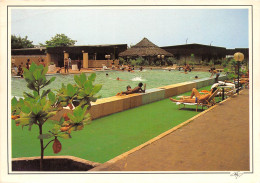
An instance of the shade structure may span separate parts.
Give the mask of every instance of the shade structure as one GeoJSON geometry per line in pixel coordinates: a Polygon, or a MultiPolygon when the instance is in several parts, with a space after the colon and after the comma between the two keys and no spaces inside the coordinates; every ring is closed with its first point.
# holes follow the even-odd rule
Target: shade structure
{"type": "Polygon", "coordinates": [[[170,53],[161,48],[154,44],[146,38],[143,38],[141,41],[132,47],[123,52],[122,52],[118,55],[121,57],[128,57],[126,56],[133,57],[153,57],[159,55],[163,55],[167,57],[173,56],[174,55],[170,53]]]}

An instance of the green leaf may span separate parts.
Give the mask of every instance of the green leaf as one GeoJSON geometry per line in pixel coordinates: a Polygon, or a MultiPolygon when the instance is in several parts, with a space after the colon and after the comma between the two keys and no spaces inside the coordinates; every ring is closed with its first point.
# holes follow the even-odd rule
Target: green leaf
{"type": "Polygon", "coordinates": [[[36,115],[41,111],[41,107],[37,102],[36,106],[35,104],[33,108],[32,107],[32,112],[36,115]]]}
{"type": "Polygon", "coordinates": [[[55,81],[56,77],[52,77],[50,80],[50,82],[51,82],[55,81]]]}
{"type": "Polygon", "coordinates": [[[31,71],[28,71],[25,67],[24,70],[24,74],[23,72],[24,77],[27,82],[29,81],[33,81],[34,79],[31,71]]]}
{"type": "Polygon", "coordinates": [[[93,81],[95,81],[96,75],[97,74],[93,73],[88,77],[88,80],[93,81]]]}
{"type": "Polygon", "coordinates": [[[64,139],[68,139],[71,138],[70,134],[66,133],[62,133],[64,134],[59,134],[58,137],[60,137],[64,139]]]}
{"type": "Polygon", "coordinates": [[[57,124],[55,124],[52,130],[51,128],[51,131],[55,134],[57,134],[60,130],[60,128],[61,126],[57,124]]]}
{"type": "Polygon", "coordinates": [[[87,81],[84,85],[84,92],[87,96],[88,95],[92,92],[93,86],[92,85],[92,81],[87,81]]]}
{"type": "Polygon", "coordinates": [[[43,84],[43,87],[48,85],[53,82],[56,78],[57,77],[52,77],[52,78],[43,84]]]}
{"type": "Polygon", "coordinates": [[[83,73],[81,73],[79,77],[80,79],[81,84],[85,83],[86,81],[86,75],[83,73]]]}
{"type": "Polygon", "coordinates": [[[38,136],[38,139],[48,139],[54,136],[53,134],[48,133],[46,134],[42,134],[38,136]]]}
{"type": "Polygon", "coordinates": [[[37,91],[33,91],[34,97],[34,98],[38,97],[38,92],[37,91]]]}
{"type": "Polygon", "coordinates": [[[64,122],[64,117],[61,117],[59,123],[59,125],[62,125],[64,122]]]}
{"type": "Polygon", "coordinates": [[[33,95],[26,92],[24,92],[25,97],[26,96],[34,99],[34,96],[33,95]]]}
{"type": "Polygon", "coordinates": [[[38,69],[33,72],[33,77],[34,75],[35,80],[39,80],[41,77],[41,70],[38,69]]]}
{"type": "Polygon", "coordinates": [[[88,99],[92,102],[96,102],[98,98],[99,97],[91,97],[88,99]]]}
{"type": "Polygon", "coordinates": [[[13,97],[11,101],[11,105],[14,106],[18,104],[18,102],[16,98],[17,97],[13,97]]]}
{"type": "Polygon", "coordinates": [[[56,98],[54,93],[50,91],[48,94],[49,101],[50,100],[53,104],[56,100],[56,98]]]}
{"type": "Polygon", "coordinates": [[[32,90],[37,91],[37,90],[33,82],[29,82],[27,85],[28,88],[32,90]]]}
{"type": "Polygon", "coordinates": [[[44,68],[42,72],[42,75],[46,75],[48,71],[48,67],[47,66],[45,67],[44,68]]]}
{"type": "Polygon", "coordinates": [[[71,113],[67,113],[68,117],[75,123],[78,123],[77,118],[78,117],[76,117],[72,114],[71,113]]]}
{"type": "Polygon", "coordinates": [[[57,111],[52,111],[54,112],[49,112],[46,117],[46,118],[50,118],[56,115],[57,111]]]}
{"type": "Polygon", "coordinates": [[[81,87],[83,87],[83,83],[80,82],[80,77],[78,75],[74,75],[74,79],[77,84],[81,87]]]}
{"type": "Polygon", "coordinates": [[[101,84],[96,84],[98,85],[95,85],[90,95],[95,95],[96,94],[101,90],[102,86],[101,84]]]}
{"type": "Polygon", "coordinates": [[[74,96],[76,92],[76,88],[75,88],[70,84],[68,84],[67,87],[67,95],[70,97],[74,96]]]}
{"type": "Polygon", "coordinates": [[[77,117],[81,116],[83,112],[81,108],[82,107],[76,107],[73,112],[74,116],[77,117]]]}
{"type": "Polygon", "coordinates": [[[29,117],[26,118],[19,118],[15,120],[17,122],[15,123],[20,123],[20,125],[26,126],[24,125],[29,125],[30,119],[29,117]]]}
{"type": "Polygon", "coordinates": [[[33,70],[34,72],[37,66],[33,61],[29,69],[29,71],[33,72],[33,70]]]}
{"type": "Polygon", "coordinates": [[[44,90],[41,97],[43,97],[47,96],[47,94],[52,90],[48,89],[47,91],[44,90]]]}
{"type": "Polygon", "coordinates": [[[28,118],[29,114],[27,113],[20,112],[19,116],[20,114],[20,118],[28,118]]]}
{"type": "Polygon", "coordinates": [[[21,106],[21,111],[28,114],[29,112],[30,114],[31,110],[28,106],[24,105],[21,106]]]}

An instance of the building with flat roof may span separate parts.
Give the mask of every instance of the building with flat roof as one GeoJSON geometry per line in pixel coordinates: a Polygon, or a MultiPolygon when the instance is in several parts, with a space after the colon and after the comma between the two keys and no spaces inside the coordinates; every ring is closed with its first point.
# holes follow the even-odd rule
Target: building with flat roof
{"type": "Polygon", "coordinates": [[[15,65],[20,65],[21,63],[25,64],[25,63],[28,58],[32,62],[38,62],[38,60],[44,60],[45,64],[54,64],[58,67],[64,67],[64,58],[70,58],[72,63],[72,64],[76,64],[78,60],[82,62],[83,68],[102,67],[102,65],[110,66],[114,62],[118,62],[118,57],[119,53],[125,51],[127,48],[127,44],[114,44],[110,45],[84,45],[78,46],[56,47],[47,47],[37,48],[15,49],[11,49],[12,60],[15,60],[15,65]],[[107,54],[110,56],[106,58],[107,54]]]}
{"type": "Polygon", "coordinates": [[[226,57],[226,48],[199,44],[183,44],[185,45],[180,45],[170,46],[160,47],[162,48],[169,52],[173,54],[176,60],[185,61],[183,62],[192,60],[196,63],[200,63],[202,61],[208,62],[211,60],[220,60],[226,57]]]}

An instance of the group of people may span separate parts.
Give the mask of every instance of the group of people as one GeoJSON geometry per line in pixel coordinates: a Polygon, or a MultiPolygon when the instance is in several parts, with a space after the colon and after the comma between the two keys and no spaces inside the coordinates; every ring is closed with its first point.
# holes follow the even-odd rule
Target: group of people
{"type": "MultiPolygon", "coordinates": [[[[178,67],[178,69],[179,71],[184,70],[184,73],[187,74],[187,71],[191,72],[191,70],[192,70],[190,65],[185,63],[184,66],[180,67],[178,67]]],[[[169,71],[170,71],[170,70],[169,69],[169,71]]]]}
{"type": "MultiPolygon", "coordinates": [[[[65,73],[69,73],[69,68],[72,68],[72,60],[69,58],[64,58],[64,67],[65,73]]],[[[76,61],[77,63],[78,71],[80,71],[82,66],[81,61],[82,60],[78,60],[76,61]]],[[[59,73],[61,72],[60,70],[59,73]]]]}
{"type": "MultiPolygon", "coordinates": [[[[24,72],[23,68],[24,66],[22,61],[21,64],[18,65],[18,68],[15,63],[15,59],[13,57],[12,59],[12,74],[18,76],[23,77],[23,72],[24,72]]],[[[43,65],[45,68],[45,64],[44,59],[43,60],[40,56],[38,59],[38,63],[36,62],[37,65],[43,65]]],[[[29,69],[31,65],[31,60],[29,59],[28,58],[25,64],[25,68],[29,70],[29,69]]]]}
{"type": "MultiPolygon", "coordinates": [[[[234,83],[230,82],[226,81],[219,81],[213,84],[210,91],[204,91],[203,90],[204,94],[200,94],[200,92],[195,88],[193,88],[190,96],[179,100],[171,98],[169,99],[174,102],[191,103],[201,103],[206,104],[210,96],[215,92],[218,87],[224,86],[229,88],[231,96],[237,92],[239,90],[235,88],[237,87],[236,86],[234,83]]],[[[245,84],[245,85],[249,83],[249,81],[248,77],[244,76],[246,77],[242,77],[242,79],[240,82],[241,84],[245,84]]],[[[211,70],[211,72],[215,73],[214,70],[211,70]]],[[[220,75],[217,75],[217,79],[218,77],[220,75]]]]}

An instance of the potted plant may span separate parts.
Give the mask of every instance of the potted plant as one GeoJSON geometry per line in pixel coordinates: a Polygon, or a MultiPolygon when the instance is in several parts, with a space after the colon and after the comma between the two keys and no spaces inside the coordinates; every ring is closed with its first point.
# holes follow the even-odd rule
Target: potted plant
{"type": "Polygon", "coordinates": [[[50,66],[49,64],[48,69],[49,72],[53,72],[56,71],[56,64],[55,66],[54,62],[50,62],[50,66]]]}

